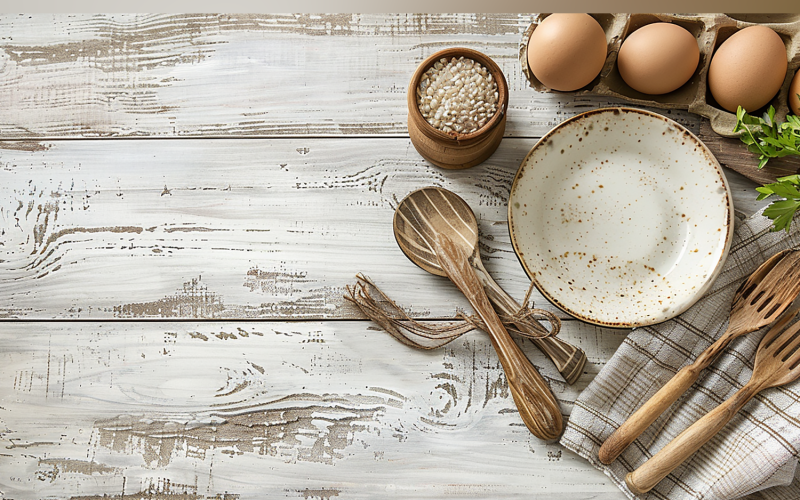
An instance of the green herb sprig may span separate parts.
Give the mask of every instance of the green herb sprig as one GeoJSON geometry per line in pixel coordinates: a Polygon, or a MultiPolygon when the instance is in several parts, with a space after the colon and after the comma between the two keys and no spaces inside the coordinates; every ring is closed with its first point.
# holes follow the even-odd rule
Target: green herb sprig
{"type": "Polygon", "coordinates": [[[772,105],[762,117],[758,117],[747,114],[740,105],[736,112],[737,122],[732,132],[743,132],[739,137],[748,147],[751,152],[760,155],[758,169],[763,168],[770,158],[783,157],[793,155],[800,155],[800,118],[793,115],[788,115],[785,122],[776,123],[774,119],[776,111],[772,105]]]}
{"type": "Polygon", "coordinates": [[[777,182],[755,188],[760,193],[757,200],[762,200],[772,195],[776,195],[785,199],[773,202],[764,210],[763,214],[773,221],[773,231],[785,230],[788,232],[794,213],[800,209],[800,175],[792,175],[784,177],[778,178],[777,182]]]}
{"type": "MultiPolygon", "coordinates": [[[[750,116],[740,105],[736,112],[737,121],[733,131],[742,132],[739,137],[748,147],[751,152],[759,155],[758,169],[763,168],[771,158],[800,155],[800,117],[788,115],[785,122],[776,123],[774,106],[770,106],[767,112],[761,117],[750,116]]],[[[755,189],[760,193],[757,200],[761,200],[774,195],[783,199],[772,202],[764,211],[764,215],[773,221],[772,231],[789,230],[794,214],[800,210],[800,175],[792,175],[779,178],[775,182],[755,189]]]]}

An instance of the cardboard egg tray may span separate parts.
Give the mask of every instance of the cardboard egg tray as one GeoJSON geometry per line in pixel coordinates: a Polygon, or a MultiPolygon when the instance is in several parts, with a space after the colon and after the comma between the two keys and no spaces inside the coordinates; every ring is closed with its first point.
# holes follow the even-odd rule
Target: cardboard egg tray
{"type": "MultiPolygon", "coordinates": [[[[773,29],[783,40],[787,50],[788,70],[780,90],[770,103],[776,110],[776,120],[783,121],[789,110],[787,100],[789,85],[800,64],[800,14],[590,14],[601,26],[605,32],[608,48],[606,61],[599,75],[588,85],[576,91],[562,92],[549,89],[534,77],[527,63],[527,45],[531,34],[536,27],[548,14],[537,14],[533,22],[524,33],[519,52],[519,59],[524,73],[531,87],[538,91],[582,95],[595,95],[619,98],[644,106],[672,109],[684,109],[709,119],[712,129],[721,136],[734,137],[738,135],[732,132],[736,122],[735,114],[723,109],[716,103],[708,90],[707,73],[714,52],[722,43],[739,30],[754,25],[762,25],[773,29]],[[675,91],[661,95],[648,95],[635,91],[624,82],[617,68],[616,61],[619,49],[628,34],[643,26],[655,22],[670,22],[685,28],[696,37],[700,51],[700,59],[697,69],[688,82],[675,91]]],[[[749,114],[760,115],[768,108],[768,104],[763,108],[749,114]]]]}

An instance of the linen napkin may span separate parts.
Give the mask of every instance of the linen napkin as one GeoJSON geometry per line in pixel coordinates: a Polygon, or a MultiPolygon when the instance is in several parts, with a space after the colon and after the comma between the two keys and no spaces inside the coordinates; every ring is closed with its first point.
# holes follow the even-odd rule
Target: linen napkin
{"type": "Polygon", "coordinates": [[[704,371],[696,383],[611,464],[606,466],[598,461],[598,450],[605,439],[674,375],[678,369],[691,362],[723,333],[727,326],[732,298],[739,285],[765,260],[779,251],[800,245],[800,216],[795,216],[790,233],[769,231],[772,222],[759,213],[737,224],[730,253],[722,270],[712,287],[695,305],[675,319],[654,326],[634,329],[615,354],[578,398],[560,442],[565,447],[583,457],[610,477],[629,498],[684,500],[688,499],[729,500],[744,497],[751,499],[800,500],[800,477],[795,476],[800,452],[800,381],[778,388],[765,390],[748,403],[717,435],[649,492],[637,497],[624,484],[625,475],[642,464],[693,423],[733,394],[749,380],[758,343],[768,328],[744,336],[733,341],[715,363],[704,371]]]}

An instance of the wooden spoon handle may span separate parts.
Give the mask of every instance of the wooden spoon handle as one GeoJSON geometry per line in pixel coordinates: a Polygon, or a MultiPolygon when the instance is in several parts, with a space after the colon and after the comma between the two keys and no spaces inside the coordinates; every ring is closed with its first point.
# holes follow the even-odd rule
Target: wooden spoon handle
{"type": "Polygon", "coordinates": [[[445,235],[437,236],[435,251],[441,266],[453,282],[464,294],[488,328],[488,332],[505,372],[511,392],[523,421],[531,432],[538,438],[548,440],[556,439],[563,431],[563,421],[558,403],[546,383],[510,336],[492,307],[474,270],[469,262],[468,256],[445,235]]]}
{"type": "Polygon", "coordinates": [[[730,398],[696,422],[669,443],[651,458],[633,472],[626,475],[625,481],[631,491],[636,494],[644,494],[650,490],[722,429],[739,410],[758,392],[759,388],[753,384],[747,384],[730,398]]]}
{"type": "Polygon", "coordinates": [[[674,402],[691,387],[698,377],[700,371],[694,369],[693,364],[684,367],[667,383],[619,427],[602,445],[598,453],[600,461],[605,464],[610,464],[646,429],[674,402]]]}
{"type": "MultiPolygon", "coordinates": [[[[587,359],[585,352],[578,347],[568,343],[556,337],[548,337],[539,339],[535,338],[531,340],[542,352],[550,358],[567,383],[571,385],[575,383],[583,372],[587,359]]],[[[518,328],[524,328],[523,324],[519,323],[515,323],[518,328]]]]}
{"type": "MultiPolygon", "coordinates": [[[[578,347],[570,344],[556,337],[547,337],[543,338],[530,338],[545,355],[549,357],[569,385],[574,384],[582,373],[587,359],[584,351],[578,347]]],[[[489,299],[503,315],[512,317],[520,311],[521,306],[504,290],[496,282],[483,267],[481,263],[477,263],[477,274],[489,299]]],[[[531,318],[523,318],[513,323],[520,331],[535,334],[543,334],[546,330],[537,321],[531,318]]]]}

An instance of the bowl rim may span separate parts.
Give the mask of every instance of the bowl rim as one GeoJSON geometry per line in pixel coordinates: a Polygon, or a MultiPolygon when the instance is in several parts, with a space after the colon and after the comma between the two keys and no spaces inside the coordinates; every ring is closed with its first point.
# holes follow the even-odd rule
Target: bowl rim
{"type": "Polygon", "coordinates": [[[409,113],[418,125],[422,132],[431,137],[440,140],[461,142],[479,138],[498,124],[503,118],[507,110],[509,98],[508,84],[500,67],[488,56],[476,50],[463,47],[454,47],[441,50],[429,56],[418,65],[411,78],[407,93],[407,101],[409,113]],[[417,103],[416,90],[424,73],[438,60],[444,57],[461,57],[466,57],[478,62],[490,71],[498,87],[498,108],[494,115],[481,127],[475,131],[467,134],[456,132],[444,132],[432,126],[422,115],[417,103]]]}
{"type": "Polygon", "coordinates": [[[509,194],[507,210],[508,229],[513,250],[528,277],[547,300],[563,311],[579,320],[599,326],[615,328],[632,328],[648,326],[670,320],[686,311],[700,299],[711,286],[721,271],[729,253],[734,231],[734,208],[730,186],[719,162],[704,143],[694,134],[676,121],[657,113],[637,108],[618,106],[595,109],[578,114],[559,123],[538,140],[522,161],[514,177],[509,194]],[[726,226],[724,247],[715,265],[702,285],[686,300],[668,315],[652,320],[645,318],[635,318],[629,321],[608,322],[574,311],[561,302],[536,279],[536,274],[526,263],[521,254],[515,234],[512,213],[512,197],[523,169],[534,152],[567,124],[584,119],[590,116],[609,112],[626,113],[637,113],[662,121],[688,136],[703,152],[724,186],[727,203],[725,226],[726,226]]]}

